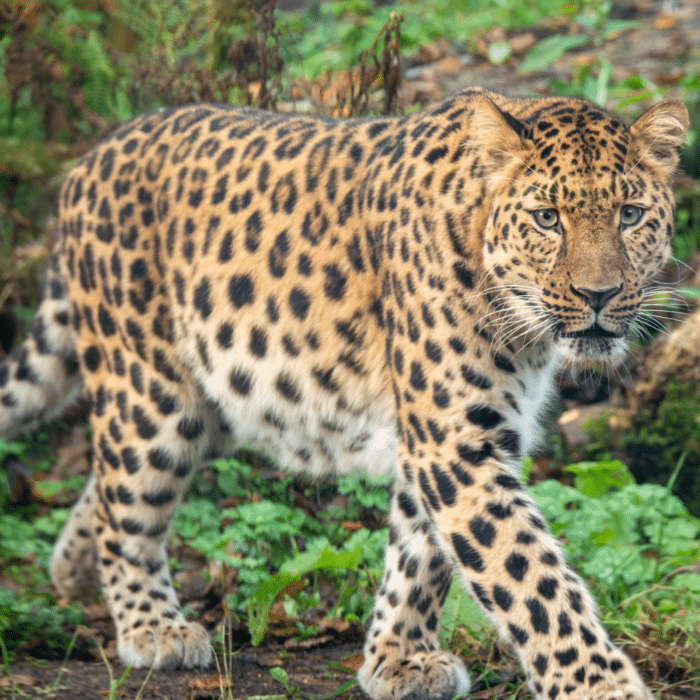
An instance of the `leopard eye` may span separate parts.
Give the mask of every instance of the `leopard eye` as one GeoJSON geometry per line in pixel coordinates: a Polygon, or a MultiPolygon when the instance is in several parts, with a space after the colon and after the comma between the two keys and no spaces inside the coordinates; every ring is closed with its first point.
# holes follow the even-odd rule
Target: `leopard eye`
{"type": "Polygon", "coordinates": [[[534,218],[536,222],[541,228],[548,229],[554,228],[559,223],[559,216],[557,210],[552,208],[543,209],[532,212],[534,218]]]}
{"type": "Polygon", "coordinates": [[[620,223],[624,226],[632,226],[638,223],[642,217],[644,211],[641,207],[634,205],[623,205],[620,210],[620,223]]]}

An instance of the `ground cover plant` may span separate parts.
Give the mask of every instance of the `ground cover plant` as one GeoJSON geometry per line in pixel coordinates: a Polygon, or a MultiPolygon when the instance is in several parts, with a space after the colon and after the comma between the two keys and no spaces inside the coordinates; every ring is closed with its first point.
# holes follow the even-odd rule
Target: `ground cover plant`
{"type": "MultiPolygon", "coordinates": [[[[641,21],[616,18],[611,4],[596,2],[562,3],[479,2],[469,6],[447,0],[429,8],[418,2],[380,8],[363,0],[309,4],[291,14],[241,3],[214,3],[216,22],[207,22],[201,3],[190,0],[188,18],[172,4],[144,0],[112,8],[111,3],[57,1],[2,7],[0,35],[4,80],[0,94],[0,342],[7,349],[32,314],[45,252],[46,224],[61,171],[112,126],[151,106],[209,99],[348,114],[355,110],[382,111],[395,63],[429,47],[434,55],[450,56],[450,50],[434,48],[440,38],[471,56],[482,56],[488,68],[510,67],[515,85],[571,52],[602,46],[641,21]],[[520,55],[509,35],[533,29],[535,43],[520,55]],[[401,22],[388,26],[392,11],[401,22]]],[[[175,575],[187,607],[212,629],[226,620],[217,636],[218,649],[284,643],[294,652],[323,639],[326,644],[358,639],[382,570],[387,484],[352,478],[332,486],[295,481],[249,454],[215,463],[196,479],[187,506],[178,511],[172,541],[174,560],[187,562],[175,575]]],[[[699,523],[671,491],[700,465],[697,441],[697,386],[673,393],[685,412],[642,422],[635,436],[671,455],[660,484],[636,484],[621,463],[597,458],[614,447],[606,442],[588,463],[551,462],[559,479],[538,482],[532,491],[574,564],[592,586],[609,628],[664,697],[700,697],[700,675],[697,669],[700,610],[699,523]],[[677,429],[686,435],[678,448],[677,429]]],[[[69,647],[84,658],[99,657],[94,640],[108,647],[110,637],[88,608],[60,606],[48,582],[46,566],[51,547],[85,476],[54,473],[54,456],[65,448],[67,428],[59,426],[43,434],[0,445],[7,468],[0,471],[0,647],[7,681],[0,692],[26,693],[13,682],[10,663],[28,654],[61,658],[69,647]],[[83,623],[91,630],[71,642],[76,625],[83,623]]],[[[516,696],[524,690],[505,647],[499,646],[468,597],[454,586],[441,623],[445,640],[471,657],[486,697],[516,696]]],[[[548,90],[560,94],[578,94],[633,115],[636,103],[661,95],[668,87],[641,73],[618,79],[612,60],[596,57],[572,71],[572,80],[549,79],[548,90]]],[[[676,257],[683,262],[700,249],[700,199],[697,186],[687,180],[679,201],[676,257]]],[[[672,84],[698,116],[700,73],[696,64],[678,72],[672,84]]],[[[691,136],[683,158],[687,173],[698,177],[698,131],[691,136]]],[[[277,670],[277,689],[294,696],[294,682],[277,670]]],[[[396,103],[396,110],[413,110],[414,105],[396,103]]]]}
{"type": "MultiPolygon", "coordinates": [[[[363,519],[374,526],[386,510],[387,483],[351,479],[334,487],[300,483],[265,466],[254,467],[241,460],[218,460],[196,480],[189,503],[180,509],[174,523],[173,551],[194,550],[208,590],[205,602],[194,599],[193,614],[225,624],[218,633],[218,651],[242,644],[287,641],[288,648],[326,636],[357,638],[371,610],[372,592],[382,572],[386,527],[364,527],[363,519]]],[[[638,651],[640,630],[646,636],[648,656],[638,656],[642,670],[648,665],[662,682],[659,668],[672,675],[679,687],[689,689],[700,683],[695,659],[700,607],[700,523],[665,486],[638,485],[620,462],[573,464],[565,470],[575,478],[573,487],[552,479],[537,483],[531,490],[555,532],[560,534],[569,559],[592,585],[613,638],[638,651]],[[658,658],[661,643],[667,648],[664,658],[658,658]]],[[[52,539],[66,512],[53,507],[47,515],[31,516],[38,506],[6,507],[0,519],[3,570],[0,596],[2,653],[6,664],[28,649],[45,654],[51,648],[59,657],[68,646],[70,628],[87,621],[78,606],[59,608],[49,589],[45,569],[52,539]]],[[[441,624],[446,641],[476,659],[474,667],[486,685],[499,685],[509,677],[508,692],[516,692],[523,679],[504,673],[508,655],[501,649],[496,663],[485,654],[489,644],[498,644],[480,613],[459,586],[452,586],[441,624]]]]}

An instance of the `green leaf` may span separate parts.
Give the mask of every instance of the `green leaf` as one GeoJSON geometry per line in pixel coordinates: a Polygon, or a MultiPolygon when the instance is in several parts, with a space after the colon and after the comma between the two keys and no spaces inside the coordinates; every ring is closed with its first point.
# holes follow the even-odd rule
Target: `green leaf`
{"type": "Polygon", "coordinates": [[[610,542],[616,538],[617,534],[615,530],[609,527],[599,532],[595,532],[591,534],[590,538],[597,546],[602,546],[610,542]]]}
{"type": "Polygon", "coordinates": [[[265,632],[268,614],[277,596],[288,584],[299,579],[303,575],[311,571],[319,569],[356,568],[360,561],[361,551],[359,546],[351,552],[335,552],[326,541],[325,546],[320,550],[302,553],[293,559],[284,563],[283,570],[260,584],[248,602],[249,622],[249,628],[253,645],[257,646],[262,641],[265,632]]]}
{"type": "Polygon", "coordinates": [[[619,489],[635,483],[634,479],[625,465],[619,461],[603,461],[599,462],[582,462],[564,467],[564,471],[575,474],[574,482],[577,490],[589,497],[600,498],[613,489],[619,489]]]}
{"type": "Polygon", "coordinates": [[[542,69],[548,66],[567,51],[581,46],[589,42],[589,38],[584,35],[569,35],[563,36],[559,35],[546,38],[537,43],[534,47],[527,52],[518,71],[520,73],[526,73],[542,69]]]}
{"type": "Polygon", "coordinates": [[[700,573],[680,573],[673,578],[673,583],[674,587],[685,588],[692,591],[700,592],[700,573]]]}
{"type": "Polygon", "coordinates": [[[327,540],[322,539],[318,541],[324,544],[323,548],[312,548],[290,560],[286,561],[281,568],[282,572],[289,573],[298,577],[310,571],[323,568],[329,569],[346,568],[355,568],[359,563],[361,552],[359,545],[353,551],[345,552],[337,552],[332,549],[327,540]]]}
{"type": "Polygon", "coordinates": [[[481,632],[487,629],[489,624],[481,611],[465,590],[460,578],[456,577],[452,582],[442,612],[440,627],[440,634],[441,640],[445,646],[449,643],[457,625],[464,626],[476,632],[481,632]]]}
{"type": "Polygon", "coordinates": [[[488,45],[487,52],[487,58],[490,63],[494,65],[500,65],[506,62],[512,55],[512,49],[510,43],[506,41],[502,41],[500,42],[494,42],[488,45]]]}
{"type": "Polygon", "coordinates": [[[596,82],[596,90],[595,95],[592,96],[592,101],[599,106],[604,107],[607,100],[608,86],[612,77],[613,67],[611,63],[606,59],[602,59],[600,63],[600,68],[598,78],[596,82]]]}
{"type": "Polygon", "coordinates": [[[634,20],[627,20],[613,19],[605,22],[600,31],[602,37],[606,40],[616,38],[616,36],[628,30],[637,28],[639,26],[639,22],[634,20]]]}
{"type": "Polygon", "coordinates": [[[289,678],[287,672],[281,667],[274,667],[269,669],[270,675],[278,682],[282,685],[286,692],[290,692],[290,687],[289,678]]]}

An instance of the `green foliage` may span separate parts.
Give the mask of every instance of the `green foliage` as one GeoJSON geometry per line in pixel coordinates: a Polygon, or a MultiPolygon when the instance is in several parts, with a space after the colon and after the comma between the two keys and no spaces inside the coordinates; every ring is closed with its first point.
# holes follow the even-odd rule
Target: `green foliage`
{"type": "Polygon", "coordinates": [[[210,465],[212,472],[217,476],[214,482],[205,480],[198,474],[195,478],[192,491],[210,500],[219,497],[232,497],[246,499],[250,498],[251,494],[266,495],[288,505],[292,505],[292,499],[288,493],[293,480],[291,475],[287,474],[272,480],[266,478],[262,472],[253,468],[251,464],[240,459],[216,459],[210,465]]]}
{"type": "MultiPolygon", "coordinates": [[[[284,29],[287,62],[293,75],[310,78],[329,72],[347,69],[362,51],[366,51],[392,12],[406,16],[401,26],[401,48],[407,51],[416,51],[421,45],[445,38],[460,41],[470,41],[476,34],[497,26],[506,30],[532,26],[544,18],[574,14],[595,3],[564,0],[539,0],[535,2],[523,3],[518,0],[470,0],[466,3],[455,0],[437,0],[429,5],[418,0],[377,7],[369,0],[335,0],[330,2],[312,3],[301,13],[285,13],[280,16],[280,24],[284,29]]],[[[495,64],[507,60],[510,49],[508,45],[494,46],[490,50],[495,64]]],[[[579,44],[589,40],[584,36],[575,38],[579,44]]]]}
{"type": "MultiPolygon", "coordinates": [[[[621,463],[577,464],[569,470],[574,472],[580,489],[567,486],[553,480],[544,481],[534,486],[532,492],[543,513],[548,519],[554,533],[565,538],[565,549],[574,566],[591,581],[598,599],[613,607],[624,603],[631,596],[639,594],[664,581],[673,581],[675,572],[682,567],[690,566],[700,558],[700,520],[690,515],[679,499],[666,488],[655,484],[636,484],[621,463]],[[596,480],[608,486],[604,491],[596,486],[596,480]]],[[[681,578],[673,596],[673,608],[679,610],[688,608],[697,615],[700,589],[693,579],[681,578]]],[[[652,600],[666,599],[666,593],[651,596],[652,600]]]]}
{"type": "Polygon", "coordinates": [[[344,569],[356,569],[359,563],[361,552],[359,544],[351,551],[342,552],[334,551],[325,538],[321,538],[309,544],[308,550],[285,562],[279,573],[262,582],[248,601],[249,625],[252,643],[255,647],[262,641],[267,627],[267,616],[278,595],[291,583],[299,580],[302,575],[321,569],[339,570],[344,569]]]}
{"type": "MultiPolygon", "coordinates": [[[[82,77],[80,83],[85,99],[85,107],[108,118],[116,116],[114,90],[119,73],[119,65],[110,55],[100,28],[104,19],[103,14],[78,8],[68,0],[51,0],[44,11],[39,13],[34,31],[14,40],[16,45],[20,45],[40,64],[35,67],[41,78],[53,87],[45,94],[30,90],[30,83],[18,91],[18,99],[14,107],[14,119],[10,119],[9,85],[6,76],[0,83],[0,112],[5,118],[0,120],[0,137],[12,137],[25,142],[41,142],[45,136],[49,116],[57,117],[61,114],[70,115],[74,108],[68,96],[67,88],[71,78],[82,77]]],[[[7,50],[12,41],[8,34],[0,43],[0,50],[7,50]]],[[[34,168],[39,168],[39,158],[34,168]]]]}
{"type": "Polygon", "coordinates": [[[311,3],[302,14],[290,13],[279,18],[286,39],[286,50],[293,73],[308,77],[313,77],[328,71],[347,69],[351,62],[360,52],[369,48],[375,36],[389,16],[389,9],[373,13],[373,3],[368,0],[342,0],[320,3],[311,3]]]}
{"type": "MultiPolygon", "coordinates": [[[[574,474],[575,487],[567,486],[555,480],[542,481],[531,488],[531,492],[574,567],[586,578],[609,626],[626,628],[643,617],[657,619],[660,613],[683,619],[690,632],[697,634],[700,605],[700,574],[693,571],[700,556],[700,523],[666,487],[652,484],[638,485],[621,462],[589,462],[570,465],[565,471],[574,474]]],[[[483,615],[458,581],[454,581],[447,598],[441,620],[441,638],[444,643],[459,644],[458,628],[464,627],[478,639],[487,633],[488,625],[483,615]]]]}
{"type": "MultiPolygon", "coordinates": [[[[554,533],[564,539],[565,549],[574,566],[590,581],[600,602],[615,610],[619,605],[630,619],[635,617],[641,608],[631,597],[646,594],[652,605],[663,606],[665,611],[697,610],[700,599],[700,576],[686,569],[700,557],[700,521],[690,515],[679,500],[667,488],[652,484],[637,485],[624,464],[614,461],[576,463],[564,469],[574,475],[575,488],[551,480],[535,485],[532,492],[544,514],[550,519],[554,533]]],[[[246,616],[254,643],[260,643],[266,631],[268,612],[282,594],[289,617],[303,617],[303,612],[319,604],[316,576],[322,575],[338,589],[338,602],[328,614],[349,619],[363,619],[368,613],[370,580],[365,571],[365,566],[375,581],[380,575],[387,530],[372,532],[364,528],[350,535],[338,527],[330,538],[320,532],[317,520],[290,506],[264,499],[220,512],[210,503],[195,502],[180,510],[176,520],[176,531],[204,553],[226,561],[239,570],[240,589],[228,599],[231,608],[246,616]],[[283,590],[301,578],[308,584],[291,598],[283,590]],[[295,545],[304,540],[303,552],[295,545]]],[[[448,594],[441,625],[444,640],[452,639],[458,626],[477,631],[484,630],[485,619],[457,581],[448,594]]],[[[363,507],[372,504],[360,479],[345,479],[344,485],[351,498],[350,511],[364,501],[363,507]]],[[[298,622],[301,636],[313,634],[313,630],[298,622]]],[[[217,475],[223,484],[222,474],[231,473],[229,464],[217,475]]],[[[269,493],[279,481],[265,482],[269,493]]],[[[286,493],[278,490],[277,497],[286,498],[286,493]]],[[[246,471],[240,462],[235,470],[246,471]]]]}
{"type": "Polygon", "coordinates": [[[53,540],[57,538],[68,515],[68,509],[52,509],[47,514],[38,516],[30,521],[25,513],[18,515],[11,513],[3,513],[0,522],[0,560],[6,563],[15,559],[21,560],[34,559],[42,566],[46,567],[50,558],[53,540]]]}
{"type": "MultiPolygon", "coordinates": [[[[175,530],[184,540],[210,557],[222,561],[238,570],[238,588],[226,601],[231,611],[247,620],[255,644],[265,636],[269,610],[281,596],[288,616],[296,620],[300,638],[317,633],[306,612],[321,606],[320,581],[332,584],[337,599],[326,615],[352,620],[364,620],[369,613],[374,582],[380,580],[387,530],[349,532],[340,525],[342,519],[367,507],[385,507],[387,479],[380,480],[375,492],[361,479],[343,479],[349,510],[314,517],[294,505],[293,490],[300,488],[290,477],[274,478],[268,470],[259,470],[240,460],[216,460],[208,476],[196,479],[194,499],[176,513],[175,530]],[[222,497],[242,499],[237,508],[219,508],[215,501],[222,497]],[[300,581],[305,585],[291,597],[284,590],[300,581]]],[[[574,475],[575,488],[550,480],[535,485],[531,491],[575,567],[588,579],[604,611],[618,610],[624,615],[616,624],[628,624],[653,611],[679,615],[696,622],[700,600],[700,576],[691,568],[700,556],[700,523],[667,488],[652,484],[637,485],[620,461],[578,463],[564,469],[574,475]]],[[[58,649],[68,644],[61,626],[79,624],[81,613],[77,607],[57,608],[48,588],[45,569],[52,545],[67,515],[67,509],[57,509],[41,515],[20,509],[10,512],[0,513],[0,556],[5,574],[13,576],[22,593],[0,587],[0,642],[12,653],[21,643],[40,635],[58,649]]],[[[456,641],[456,630],[465,627],[480,635],[487,624],[476,606],[456,580],[448,595],[441,623],[443,642],[456,641]]],[[[26,454],[28,449],[24,443],[0,443],[1,449],[12,454],[26,454]]],[[[306,488],[308,498],[320,497],[314,485],[306,488]]],[[[332,497],[332,490],[322,494],[326,500],[332,497]]]]}
{"type": "Polygon", "coordinates": [[[41,636],[50,647],[58,650],[66,648],[69,638],[63,631],[62,624],[77,625],[82,623],[84,615],[77,604],[59,608],[54,597],[46,592],[23,591],[22,593],[0,586],[0,639],[10,658],[23,643],[31,641],[37,636],[41,636]]]}
{"type": "Polygon", "coordinates": [[[459,577],[455,577],[450,587],[443,609],[440,622],[440,643],[446,646],[454,641],[458,627],[464,627],[477,634],[484,633],[490,624],[471,597],[466,591],[459,577]]]}
{"type": "Polygon", "coordinates": [[[286,694],[290,697],[296,694],[299,690],[298,686],[291,686],[287,672],[281,667],[274,667],[270,669],[270,674],[275,680],[281,684],[286,694]]]}
{"type": "MultiPolygon", "coordinates": [[[[21,644],[42,637],[51,648],[65,649],[69,639],[62,629],[62,624],[75,625],[82,622],[83,616],[79,606],[58,607],[55,598],[49,591],[49,579],[47,570],[53,546],[68,516],[69,510],[65,508],[39,509],[35,506],[16,506],[11,503],[7,471],[0,467],[0,568],[7,586],[0,584],[0,645],[12,658],[21,644]]],[[[46,433],[35,433],[13,441],[0,439],[0,465],[9,457],[32,466],[35,471],[47,470],[55,459],[46,433]]],[[[72,477],[69,486],[82,487],[85,479],[72,477]]],[[[34,486],[40,492],[42,481],[34,486]]],[[[55,484],[62,488],[66,484],[55,484]]]]}
{"type": "Polygon", "coordinates": [[[0,463],[10,456],[24,463],[29,463],[33,469],[41,471],[48,471],[55,458],[47,432],[38,432],[29,434],[15,440],[9,440],[0,437],[0,463]]]}
{"type": "MultiPolygon", "coordinates": [[[[344,495],[351,495],[363,508],[375,508],[384,513],[389,513],[389,497],[392,478],[389,476],[381,477],[354,474],[338,479],[338,492],[344,495]]],[[[354,512],[348,513],[348,517],[357,517],[354,512]]]]}
{"type": "Polygon", "coordinates": [[[607,493],[635,483],[632,476],[625,465],[618,461],[602,461],[598,462],[582,462],[564,467],[563,471],[574,474],[574,487],[585,496],[592,498],[601,498],[607,493]]]}
{"type": "MultiPolygon", "coordinates": [[[[387,508],[387,478],[376,480],[381,486],[373,488],[368,480],[354,477],[342,479],[342,490],[349,502],[346,509],[331,508],[314,518],[293,504],[290,491],[293,480],[289,477],[266,479],[261,472],[239,460],[216,460],[211,466],[215,479],[197,479],[194,486],[198,495],[176,513],[174,527],[179,536],[208,557],[224,562],[237,570],[237,590],[227,598],[228,609],[246,619],[254,644],[261,642],[266,630],[269,610],[282,591],[293,582],[305,577],[309,583],[289,604],[290,616],[301,617],[304,611],[319,604],[317,578],[320,574],[332,582],[337,591],[337,600],[328,614],[348,619],[365,619],[369,613],[370,580],[381,576],[383,552],[386,541],[386,528],[371,532],[364,528],[351,533],[342,527],[342,521],[356,517],[361,508],[376,506],[387,508]],[[214,500],[223,496],[246,499],[239,507],[219,509],[214,500]],[[207,498],[200,498],[205,491],[207,498]]],[[[309,497],[316,497],[315,487],[308,487],[309,497]]]]}
{"type": "MultiPolygon", "coordinates": [[[[697,195],[683,202],[680,202],[676,213],[676,233],[673,243],[673,253],[675,258],[682,261],[687,259],[691,254],[700,250],[700,187],[697,195]]],[[[700,163],[700,157],[697,162],[700,163]]]]}
{"type": "Polygon", "coordinates": [[[48,577],[46,573],[53,545],[68,515],[68,509],[54,509],[43,515],[31,517],[31,509],[23,508],[9,512],[0,510],[0,558],[4,575],[14,582],[11,588],[0,585],[0,640],[10,655],[14,654],[21,644],[41,636],[49,646],[58,649],[66,648],[68,637],[62,630],[62,624],[76,625],[82,622],[83,616],[79,606],[57,607],[55,597],[48,592],[48,577]]]}
{"type": "Polygon", "coordinates": [[[555,35],[539,41],[526,55],[518,71],[524,73],[541,69],[547,66],[562,55],[567,51],[581,46],[589,42],[587,35],[555,35]]]}
{"type": "Polygon", "coordinates": [[[238,569],[239,593],[233,604],[235,608],[254,593],[260,583],[269,577],[268,565],[277,570],[295,548],[294,535],[312,538],[320,536],[323,531],[321,524],[307,518],[301,510],[268,500],[244,504],[237,508],[220,509],[210,501],[198,499],[192,501],[185,507],[178,510],[174,522],[175,529],[182,538],[209,557],[223,562],[238,569]]]}

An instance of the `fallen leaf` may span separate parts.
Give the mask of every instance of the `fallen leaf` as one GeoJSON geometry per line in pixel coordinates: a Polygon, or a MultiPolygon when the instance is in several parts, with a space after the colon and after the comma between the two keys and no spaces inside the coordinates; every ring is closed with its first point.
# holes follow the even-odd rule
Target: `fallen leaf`
{"type": "Polygon", "coordinates": [[[526,33],[514,35],[509,41],[513,54],[519,55],[526,52],[536,44],[537,40],[537,36],[531,32],[526,32],[526,33]]]}
{"type": "Polygon", "coordinates": [[[347,520],[349,521],[343,521],[342,525],[343,529],[348,531],[353,532],[363,529],[363,525],[361,521],[353,521],[347,520]]]}
{"type": "Polygon", "coordinates": [[[655,29],[661,30],[665,30],[673,28],[677,25],[678,21],[678,17],[674,15],[660,14],[654,21],[653,25],[655,29]]]}
{"type": "Polygon", "coordinates": [[[461,74],[464,69],[464,65],[462,59],[458,56],[447,56],[441,60],[438,65],[439,71],[442,76],[457,76],[461,74]]]}
{"type": "Polygon", "coordinates": [[[330,635],[324,635],[322,636],[316,637],[304,640],[287,639],[284,643],[284,648],[289,651],[306,651],[334,642],[334,637],[330,635]]]}
{"type": "Polygon", "coordinates": [[[18,685],[29,686],[33,686],[37,684],[37,680],[32,675],[17,673],[12,673],[8,676],[3,676],[0,680],[0,688],[11,687],[18,685]]]}
{"type": "Polygon", "coordinates": [[[341,661],[340,661],[338,665],[349,670],[350,671],[355,672],[359,671],[360,668],[364,662],[364,656],[360,653],[356,653],[341,661]]]}
{"type": "Polygon", "coordinates": [[[281,592],[281,594],[285,594],[290,596],[294,595],[305,588],[308,582],[302,578],[296,580],[289,582],[281,592]]]}

